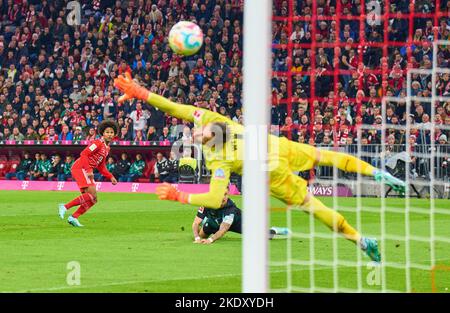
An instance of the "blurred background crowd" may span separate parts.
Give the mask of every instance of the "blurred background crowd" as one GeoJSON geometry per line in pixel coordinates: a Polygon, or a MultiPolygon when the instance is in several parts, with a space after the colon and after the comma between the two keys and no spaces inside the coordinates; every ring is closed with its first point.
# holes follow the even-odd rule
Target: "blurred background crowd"
{"type": "MultiPolygon", "coordinates": [[[[7,0],[0,3],[0,140],[90,140],[97,137],[97,125],[104,119],[112,118],[118,122],[120,130],[116,140],[190,142],[192,124],[171,117],[144,103],[134,101],[118,104],[119,91],[113,87],[113,79],[124,72],[129,72],[152,91],[180,103],[186,103],[218,112],[239,123],[243,123],[242,110],[243,0],[177,0],[81,1],[81,26],[67,25],[67,1],[7,0]],[[173,54],[167,42],[168,31],[179,20],[196,21],[205,34],[203,49],[193,56],[182,58],[173,54]]],[[[388,8],[392,17],[378,25],[360,24],[361,0],[317,0],[315,9],[312,0],[293,0],[293,15],[304,17],[289,27],[287,20],[273,19],[273,63],[271,129],[273,134],[288,137],[296,141],[321,146],[350,146],[357,143],[357,127],[362,124],[376,126],[362,131],[361,145],[386,145],[388,153],[402,151],[408,141],[412,150],[424,145],[437,144],[443,152],[448,154],[449,131],[438,127],[442,125],[450,126],[450,101],[413,101],[409,113],[406,109],[406,72],[408,68],[432,69],[432,43],[434,39],[450,40],[450,0],[433,1],[417,0],[411,4],[406,1],[390,0],[388,8]],[[381,99],[382,95],[399,97],[399,101],[388,101],[385,108],[386,141],[382,143],[381,126],[383,120],[381,99]],[[389,129],[389,125],[405,125],[408,118],[411,123],[411,134],[407,139],[404,130],[389,129]],[[384,49],[381,45],[386,39],[393,44],[384,49]],[[409,47],[401,44],[409,40],[414,43],[409,47]],[[338,46],[326,46],[337,42],[345,44],[338,46]],[[433,122],[431,118],[433,104],[435,113],[433,122]],[[440,12],[437,22],[433,16],[440,12]],[[341,15],[339,23],[334,17],[341,15]],[[313,10],[318,10],[313,20],[313,10]]],[[[431,97],[431,75],[412,75],[412,96],[431,97]]],[[[449,74],[437,75],[436,96],[450,96],[449,74]]],[[[291,9],[287,0],[273,0],[273,17],[287,17],[291,9]]],[[[449,68],[450,46],[440,46],[438,52],[438,67],[449,68]]],[[[379,0],[383,14],[386,2],[379,0]]]]}

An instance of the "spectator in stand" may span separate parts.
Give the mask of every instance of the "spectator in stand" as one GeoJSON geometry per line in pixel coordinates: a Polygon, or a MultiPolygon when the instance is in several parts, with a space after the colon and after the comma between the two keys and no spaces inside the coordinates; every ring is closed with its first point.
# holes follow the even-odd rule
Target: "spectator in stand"
{"type": "Polygon", "coordinates": [[[88,131],[88,134],[86,136],[86,140],[91,141],[95,140],[97,138],[97,134],[95,129],[94,127],[90,127],[88,131]]]}
{"type": "Polygon", "coordinates": [[[297,124],[294,124],[291,117],[286,117],[285,122],[285,123],[280,129],[280,130],[284,136],[288,138],[293,140],[297,140],[296,136],[298,128],[299,128],[297,124]]]}
{"type": "Polygon", "coordinates": [[[48,129],[47,140],[53,141],[57,141],[58,140],[58,136],[55,131],[55,128],[53,127],[49,127],[48,129]]]}
{"type": "Polygon", "coordinates": [[[127,174],[121,176],[119,179],[120,182],[132,182],[136,181],[139,177],[142,177],[144,169],[145,169],[145,162],[142,157],[142,155],[138,153],[136,156],[136,160],[132,163],[127,174]]]}
{"type": "Polygon", "coordinates": [[[65,166],[59,154],[56,154],[52,159],[51,163],[51,167],[48,173],[48,181],[53,181],[55,177],[56,179],[57,177],[57,181],[65,181],[64,172],[65,166]]]}
{"type": "Polygon", "coordinates": [[[9,129],[10,128],[4,128],[3,132],[2,136],[3,134],[3,139],[5,140],[9,140],[9,135],[10,137],[11,133],[9,129]]]}
{"type": "Polygon", "coordinates": [[[40,153],[40,160],[34,166],[34,172],[32,176],[30,176],[30,180],[35,180],[41,177],[45,179],[47,179],[49,173],[51,169],[52,165],[51,161],[50,161],[45,153],[40,153]],[[37,164],[37,169],[36,167],[37,164]]]}
{"type": "Polygon", "coordinates": [[[162,153],[158,152],[157,155],[157,161],[154,166],[154,174],[150,176],[150,182],[154,182],[156,178],[157,179],[161,182],[167,182],[168,177],[169,179],[170,168],[169,164],[167,160],[163,155],[162,153]]]}
{"type": "Polygon", "coordinates": [[[106,166],[106,168],[107,168],[109,172],[113,173],[115,171],[116,167],[116,162],[114,157],[113,156],[109,156],[108,159],[106,166]]]}
{"type": "Polygon", "coordinates": [[[41,160],[41,154],[39,153],[35,153],[35,158],[33,162],[30,167],[29,175],[29,179],[32,180],[36,180],[39,176],[40,165],[42,161],[41,160]]]}
{"type": "Polygon", "coordinates": [[[143,131],[139,130],[137,130],[135,134],[135,137],[133,141],[137,142],[144,141],[145,141],[145,138],[143,134],[143,131]]]}
{"type": "Polygon", "coordinates": [[[123,152],[121,155],[121,160],[117,162],[115,167],[115,171],[113,174],[115,177],[119,177],[119,179],[122,177],[127,175],[131,166],[131,162],[129,161],[127,153],[123,152]]]}
{"type": "Polygon", "coordinates": [[[57,176],[58,181],[65,181],[73,176],[71,174],[71,169],[74,162],[74,159],[72,155],[67,155],[65,158],[64,164],[63,168],[64,168],[63,172],[58,174],[58,178],[57,176]]]}
{"type": "Polygon", "coordinates": [[[150,141],[158,141],[159,139],[156,133],[156,130],[154,126],[149,126],[147,134],[147,140],[150,141]]]}
{"type": "Polygon", "coordinates": [[[183,145],[189,145],[193,143],[192,133],[190,128],[187,126],[186,125],[183,129],[182,135],[180,139],[182,141],[183,145]]]}
{"type": "Polygon", "coordinates": [[[15,177],[19,180],[25,180],[25,179],[29,173],[30,170],[33,163],[33,161],[30,157],[30,156],[29,152],[24,152],[24,155],[16,169],[15,172],[10,172],[5,175],[7,180],[11,180],[14,176],[15,177]]]}
{"type": "Polygon", "coordinates": [[[197,160],[191,157],[192,153],[191,149],[184,149],[183,152],[183,156],[179,161],[179,167],[186,165],[192,168],[195,173],[197,173],[197,160]]]}
{"type": "MultiPolygon", "coordinates": [[[[163,130],[162,134],[159,138],[159,141],[165,142],[163,141],[170,141],[168,142],[173,143],[173,140],[170,139],[174,139],[169,135],[169,129],[168,127],[164,127],[163,130]]],[[[150,127],[152,127],[151,125],[150,127]]]]}
{"type": "Polygon", "coordinates": [[[171,150],[169,159],[167,160],[169,167],[169,175],[167,179],[166,178],[166,182],[171,183],[177,183],[178,181],[178,175],[179,161],[175,152],[171,150]]]}
{"type": "Polygon", "coordinates": [[[12,133],[9,137],[9,140],[22,141],[24,140],[25,136],[21,133],[20,132],[18,127],[14,127],[12,133]]]}
{"type": "Polygon", "coordinates": [[[183,126],[178,124],[178,119],[174,117],[172,118],[171,119],[171,123],[169,127],[170,136],[176,140],[181,137],[180,136],[180,135],[183,131],[183,126]]]}
{"type": "Polygon", "coordinates": [[[130,141],[132,140],[132,136],[128,131],[127,127],[122,127],[121,130],[119,137],[119,140],[124,141],[130,141]]]}
{"type": "Polygon", "coordinates": [[[73,134],[70,130],[68,125],[63,125],[62,128],[62,130],[58,137],[58,140],[73,140],[73,134]]]}
{"type": "Polygon", "coordinates": [[[130,117],[133,121],[133,130],[134,128],[133,136],[133,140],[136,136],[136,132],[139,131],[143,132],[145,127],[147,123],[147,119],[151,118],[150,117],[149,113],[147,110],[143,110],[142,108],[142,104],[139,100],[136,104],[136,110],[132,111],[130,115],[130,117]]]}
{"type": "Polygon", "coordinates": [[[73,134],[73,139],[71,139],[75,141],[84,140],[85,138],[85,136],[83,132],[82,133],[82,129],[81,126],[77,126],[76,125],[75,130],[73,134]]]}
{"type": "Polygon", "coordinates": [[[39,140],[39,136],[36,132],[34,128],[32,126],[28,126],[26,134],[24,139],[27,140],[39,140]]]}

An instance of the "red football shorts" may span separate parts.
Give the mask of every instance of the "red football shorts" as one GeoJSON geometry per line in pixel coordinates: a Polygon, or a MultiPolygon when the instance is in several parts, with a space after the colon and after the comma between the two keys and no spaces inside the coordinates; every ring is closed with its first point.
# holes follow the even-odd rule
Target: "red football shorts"
{"type": "Polygon", "coordinates": [[[81,168],[72,168],[71,172],[73,178],[76,182],[79,188],[82,189],[86,188],[90,186],[95,186],[95,182],[93,178],[91,180],[88,176],[88,172],[85,169],[81,168]]]}

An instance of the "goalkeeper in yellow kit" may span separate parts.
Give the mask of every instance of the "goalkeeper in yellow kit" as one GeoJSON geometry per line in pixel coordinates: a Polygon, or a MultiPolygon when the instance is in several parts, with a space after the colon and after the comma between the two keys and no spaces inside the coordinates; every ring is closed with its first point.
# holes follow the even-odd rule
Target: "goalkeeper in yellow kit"
{"type": "MultiPolygon", "coordinates": [[[[346,238],[354,242],[373,260],[379,262],[381,258],[376,240],[364,237],[348,223],[342,215],[326,206],[308,191],[306,181],[292,172],[310,170],[317,165],[326,166],[335,166],[344,171],[351,172],[357,172],[369,176],[374,176],[377,181],[382,181],[400,192],[404,190],[405,184],[388,173],[379,170],[367,163],[347,154],[318,149],[312,146],[294,142],[287,139],[269,135],[268,146],[268,157],[271,195],[290,205],[300,206],[304,211],[311,213],[331,229],[340,233],[346,238]]],[[[212,208],[220,208],[224,196],[227,190],[231,173],[242,174],[243,160],[243,139],[244,127],[217,113],[190,105],[178,104],[151,92],[137,83],[127,73],[115,79],[114,85],[125,94],[119,98],[119,103],[134,98],[142,100],[174,117],[195,123],[193,136],[194,142],[201,143],[207,168],[212,172],[209,192],[200,194],[190,194],[179,191],[170,184],[165,183],[158,186],[156,192],[160,199],[176,201],[212,208]]]]}

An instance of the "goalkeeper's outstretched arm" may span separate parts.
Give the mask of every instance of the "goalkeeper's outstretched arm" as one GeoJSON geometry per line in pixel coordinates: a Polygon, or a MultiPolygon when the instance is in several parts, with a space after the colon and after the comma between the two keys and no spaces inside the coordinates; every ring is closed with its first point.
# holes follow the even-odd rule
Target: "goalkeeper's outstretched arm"
{"type": "Polygon", "coordinates": [[[151,92],[147,89],[134,81],[129,73],[127,71],[124,75],[118,76],[114,81],[114,86],[124,93],[119,99],[119,102],[121,102],[135,98],[146,102],[151,105],[172,116],[178,118],[193,122],[195,107],[188,105],[184,105],[175,103],[166,98],[151,92]]]}
{"type": "Polygon", "coordinates": [[[147,103],[157,108],[171,116],[174,117],[192,122],[194,121],[194,112],[199,109],[191,105],[180,104],[173,102],[166,98],[151,92],[150,91],[146,100],[147,103]]]}
{"type": "Polygon", "coordinates": [[[142,100],[166,113],[171,116],[191,122],[200,121],[212,122],[217,121],[224,121],[225,117],[217,113],[190,105],[184,104],[179,104],[157,94],[151,92],[146,88],[141,86],[133,80],[130,74],[126,71],[125,76],[121,75],[114,80],[114,86],[124,93],[119,99],[119,103],[134,98],[142,100]]]}
{"type": "Polygon", "coordinates": [[[223,166],[221,167],[216,167],[212,172],[212,177],[210,182],[209,191],[208,193],[191,194],[179,191],[173,186],[167,183],[163,183],[156,188],[156,193],[161,200],[167,200],[178,201],[182,203],[187,203],[198,206],[202,206],[214,209],[219,209],[221,206],[225,195],[228,190],[228,186],[230,177],[230,168],[223,166]]]}

